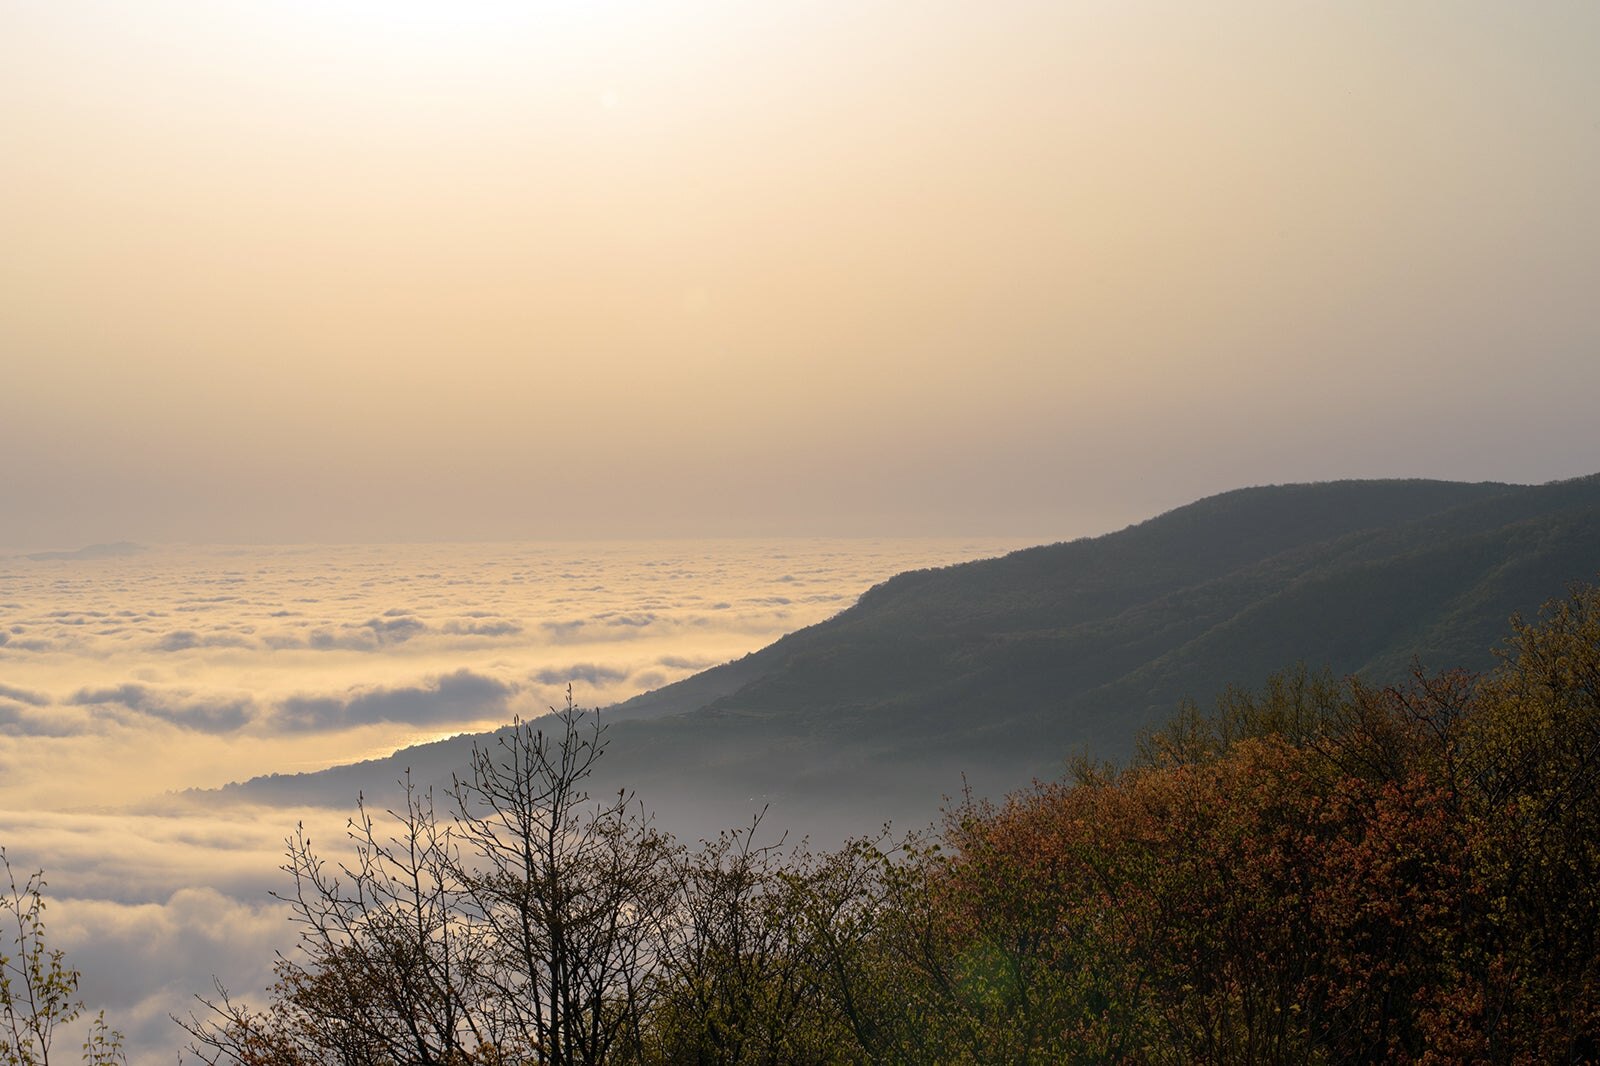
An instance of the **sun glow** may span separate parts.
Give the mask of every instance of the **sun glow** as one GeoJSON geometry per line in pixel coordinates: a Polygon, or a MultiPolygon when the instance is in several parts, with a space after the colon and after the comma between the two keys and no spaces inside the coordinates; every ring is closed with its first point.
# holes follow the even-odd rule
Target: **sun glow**
{"type": "Polygon", "coordinates": [[[1581,473],[1595,448],[1569,440],[1554,468],[1514,425],[1592,426],[1583,400],[1600,388],[1590,279],[1600,268],[1588,216],[1600,166],[1590,9],[1527,17],[1475,2],[1438,19],[1423,8],[1042,4],[972,5],[349,1],[243,5],[171,0],[109,6],[63,0],[9,8],[0,42],[0,457],[0,490],[15,547],[71,547],[102,540],[414,538],[1095,529],[1242,482],[1392,473],[1538,480],[1581,473]],[[1414,418],[1405,402],[1453,374],[1504,430],[1467,438],[1414,418]],[[1306,387],[1323,403],[1318,419],[1293,414],[1306,387]],[[1210,414],[1237,407],[1261,413],[1250,426],[1210,414]],[[1104,440],[1119,440],[1123,465],[1102,462],[1104,440]]]}

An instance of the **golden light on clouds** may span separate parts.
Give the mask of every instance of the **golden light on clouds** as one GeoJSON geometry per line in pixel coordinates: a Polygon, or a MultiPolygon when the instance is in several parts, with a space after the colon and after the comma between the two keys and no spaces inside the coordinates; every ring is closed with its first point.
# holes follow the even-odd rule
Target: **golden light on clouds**
{"type": "Polygon", "coordinates": [[[170,1021],[219,975],[235,992],[252,993],[270,984],[274,949],[289,949],[294,930],[267,891],[283,889],[278,870],[285,835],[299,822],[320,842],[341,841],[353,794],[331,811],[306,792],[284,806],[254,807],[226,795],[181,793],[271,773],[296,773],[388,754],[403,746],[493,728],[562,703],[569,682],[583,705],[609,705],[739,656],[846,607],[868,586],[895,572],[997,554],[1020,545],[1016,540],[781,540],[172,548],[85,558],[0,558],[0,845],[18,868],[49,870],[52,939],[86,975],[82,992],[126,1034],[135,1066],[168,1063],[178,1039],[170,1021]]]}
{"type": "Polygon", "coordinates": [[[131,813],[78,811],[269,770],[308,768],[539,710],[574,676],[602,703],[676,679],[831,614],[891,571],[1110,529],[1212,492],[1258,482],[1390,476],[1538,481],[1593,472],[1600,452],[1600,323],[1594,285],[1600,274],[1600,6],[1586,0],[1354,2],[653,2],[53,0],[0,5],[0,811],[15,854],[48,857],[52,878],[84,895],[51,908],[74,960],[117,987],[84,990],[128,1027],[140,1062],[170,1061],[170,1009],[242,959],[244,987],[264,984],[282,915],[260,904],[290,811],[238,809],[200,823],[176,800],[131,813]],[[29,561],[12,553],[126,539],[159,545],[130,559],[29,561]],[[700,543],[690,537],[957,536],[956,541],[700,543]]]}

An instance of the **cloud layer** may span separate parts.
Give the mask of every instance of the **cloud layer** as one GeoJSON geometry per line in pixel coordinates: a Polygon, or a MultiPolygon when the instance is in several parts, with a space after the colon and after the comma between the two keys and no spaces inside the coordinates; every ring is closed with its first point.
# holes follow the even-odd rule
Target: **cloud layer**
{"type": "Polygon", "coordinates": [[[157,789],[211,783],[220,756],[236,763],[240,775],[303,766],[301,752],[279,761],[272,743],[321,736],[324,763],[343,761],[416,739],[419,731],[470,729],[559,703],[570,683],[580,703],[608,704],[739,655],[843,608],[871,583],[901,569],[999,552],[1010,542],[814,541],[551,544],[149,549],[129,555],[87,556],[76,553],[0,558],[7,598],[0,605],[0,740],[56,739],[65,758],[73,738],[95,738],[133,752],[146,743],[170,746],[183,736],[254,742],[208,751],[201,780],[146,780],[157,789]]]}
{"type": "Polygon", "coordinates": [[[997,553],[1015,544],[982,541],[737,542],[664,544],[354,546],[326,548],[158,548],[122,557],[0,558],[0,840],[21,868],[45,867],[52,890],[51,931],[85,974],[84,993],[129,1035],[137,1063],[169,1062],[179,1035],[166,1015],[185,1011],[215,973],[248,997],[267,983],[273,950],[290,946],[293,934],[268,891],[284,888],[278,870],[284,838],[299,820],[334,852],[343,837],[343,811],[197,807],[169,790],[210,786],[263,773],[301,771],[383,754],[411,743],[534,715],[563,702],[568,684],[582,705],[605,705],[733,658],[846,607],[871,584],[904,569],[997,553]]]}

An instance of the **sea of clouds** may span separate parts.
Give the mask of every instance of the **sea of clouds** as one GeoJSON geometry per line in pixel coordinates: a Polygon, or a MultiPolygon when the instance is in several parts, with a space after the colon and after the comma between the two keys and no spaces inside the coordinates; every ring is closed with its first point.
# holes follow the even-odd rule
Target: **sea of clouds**
{"type": "Polygon", "coordinates": [[[50,884],[49,933],[85,973],[83,993],[126,1033],[137,1063],[171,1062],[183,1036],[167,1015],[184,1012],[216,975],[250,999],[269,983],[273,953],[293,944],[285,910],[269,893],[287,886],[279,865],[286,837],[299,821],[336,853],[348,811],[221,805],[184,792],[268,773],[311,770],[381,755],[414,743],[497,726],[565,702],[568,684],[581,706],[605,706],[729,660],[848,607],[869,586],[899,571],[999,554],[1021,544],[1003,540],[805,540],[233,547],[177,546],[75,557],[0,556],[0,843],[20,873],[43,867],[50,884]]]}

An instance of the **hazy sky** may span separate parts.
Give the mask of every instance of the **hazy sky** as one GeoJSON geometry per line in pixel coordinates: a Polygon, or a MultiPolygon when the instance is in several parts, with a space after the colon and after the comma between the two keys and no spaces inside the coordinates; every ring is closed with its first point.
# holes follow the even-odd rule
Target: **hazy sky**
{"type": "Polygon", "coordinates": [[[0,1],[0,547],[68,547],[95,540],[295,540],[851,533],[1068,535],[1105,530],[1211,492],[1248,483],[1389,475],[1540,481],[1600,470],[1600,207],[1600,4],[1573,3],[799,3],[44,2],[0,1]]]}

